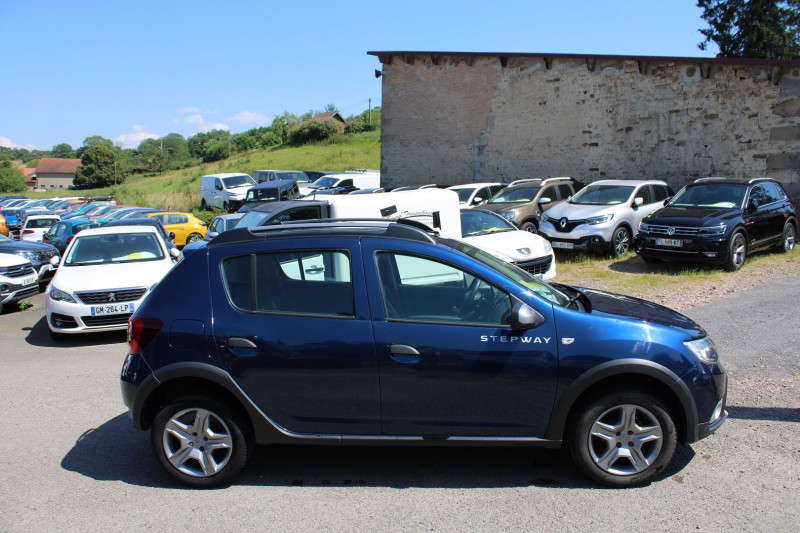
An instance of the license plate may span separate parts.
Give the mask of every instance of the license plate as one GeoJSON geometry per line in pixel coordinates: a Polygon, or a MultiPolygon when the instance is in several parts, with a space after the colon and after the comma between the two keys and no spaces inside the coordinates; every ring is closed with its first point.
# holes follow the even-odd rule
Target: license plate
{"type": "Polygon", "coordinates": [[[134,303],[125,303],[123,304],[111,304],[99,306],[93,306],[91,309],[92,316],[109,315],[127,313],[133,313],[134,309],[134,303]]]}
{"type": "Polygon", "coordinates": [[[550,245],[554,248],[569,249],[573,249],[574,247],[574,243],[568,242],[553,241],[550,245]]]}
{"type": "Polygon", "coordinates": [[[29,276],[22,279],[22,285],[25,286],[31,285],[37,282],[38,278],[38,276],[34,275],[33,276],[29,276]]]}
{"type": "Polygon", "coordinates": [[[681,247],[683,243],[681,239],[668,239],[657,238],[654,243],[658,246],[681,247]]]}

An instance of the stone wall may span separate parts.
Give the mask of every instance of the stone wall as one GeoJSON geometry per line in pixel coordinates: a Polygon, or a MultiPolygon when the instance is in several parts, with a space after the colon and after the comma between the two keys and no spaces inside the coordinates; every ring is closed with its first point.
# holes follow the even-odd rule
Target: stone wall
{"type": "Polygon", "coordinates": [[[570,56],[501,55],[370,52],[380,58],[383,73],[382,124],[382,183],[386,186],[431,183],[451,184],[478,181],[507,181],[527,177],[572,176],[587,182],[608,178],[664,179],[676,189],[691,179],[704,176],[753,177],[769,175],[796,189],[800,180],[800,62],[740,60],[742,64],[707,58],[685,59],[570,56]]]}

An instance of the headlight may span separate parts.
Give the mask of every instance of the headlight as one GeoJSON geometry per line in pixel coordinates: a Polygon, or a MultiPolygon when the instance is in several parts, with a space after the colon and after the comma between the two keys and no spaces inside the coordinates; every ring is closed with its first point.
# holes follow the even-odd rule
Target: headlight
{"type": "Polygon", "coordinates": [[[699,228],[698,232],[698,236],[719,236],[724,235],[726,228],[726,224],[721,224],[717,226],[707,227],[703,227],[699,228]]]}
{"type": "Polygon", "coordinates": [[[641,221],[639,227],[639,232],[643,232],[645,233],[649,232],[649,225],[643,221],[641,221]]]}
{"type": "Polygon", "coordinates": [[[542,214],[540,220],[544,222],[551,222],[551,221],[550,217],[546,214],[542,214]]]}
{"type": "Polygon", "coordinates": [[[24,251],[19,251],[15,254],[31,261],[35,261],[34,260],[38,259],[37,254],[36,252],[24,251]]]}
{"type": "Polygon", "coordinates": [[[75,299],[68,293],[60,290],[51,285],[49,291],[49,295],[52,300],[57,301],[62,301],[70,303],[76,303],[75,299]]]}
{"type": "Polygon", "coordinates": [[[590,225],[596,225],[604,223],[613,220],[613,214],[608,214],[600,216],[588,218],[586,222],[590,225]]]}
{"type": "Polygon", "coordinates": [[[684,344],[692,353],[696,355],[701,362],[708,364],[716,364],[719,360],[718,353],[714,344],[710,337],[703,337],[705,338],[684,342],[684,344]]]}
{"type": "Polygon", "coordinates": [[[544,249],[545,253],[550,253],[552,250],[552,246],[550,242],[546,240],[545,239],[545,244],[544,249]]]}
{"type": "Polygon", "coordinates": [[[500,214],[502,215],[501,216],[506,219],[509,220],[513,219],[514,213],[512,212],[504,212],[500,214]]]}

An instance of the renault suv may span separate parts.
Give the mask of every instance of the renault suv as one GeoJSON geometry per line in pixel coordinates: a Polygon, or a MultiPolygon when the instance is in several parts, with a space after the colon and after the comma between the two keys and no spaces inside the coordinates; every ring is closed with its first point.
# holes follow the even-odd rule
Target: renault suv
{"type": "Polygon", "coordinates": [[[675,311],[635,298],[547,282],[463,241],[440,237],[416,221],[335,221],[305,222],[228,230],[180,261],[135,310],[128,324],[128,352],[121,370],[121,393],[134,427],[149,431],[156,461],[173,477],[191,487],[226,485],[243,469],[255,444],[512,445],[568,447],[579,469],[596,481],[613,486],[640,485],[665,472],[678,442],[690,443],[708,436],[724,422],[727,377],[714,344],[702,327],[675,311]]]}
{"type": "Polygon", "coordinates": [[[686,261],[722,265],[727,271],[738,271],[743,265],[746,257],[752,252],[772,248],[785,252],[791,251],[795,245],[797,229],[796,207],[779,182],[768,178],[759,178],[748,180],[733,180],[722,178],[702,178],[687,185],[676,194],[664,208],[658,210],[642,220],[635,244],[636,251],[645,261],[668,260],[686,261]]]}
{"type": "Polygon", "coordinates": [[[664,202],[672,195],[672,190],[664,181],[648,180],[604,180],[590,183],[569,200],[551,209],[541,218],[540,233],[547,238],[555,249],[568,250],[609,251],[615,256],[625,255],[630,249],[641,219],[664,206],[664,202]]]}

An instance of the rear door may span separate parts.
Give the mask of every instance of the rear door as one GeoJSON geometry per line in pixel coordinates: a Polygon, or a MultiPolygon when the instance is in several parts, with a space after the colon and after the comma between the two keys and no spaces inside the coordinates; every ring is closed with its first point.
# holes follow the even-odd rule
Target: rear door
{"type": "Polygon", "coordinates": [[[380,429],[380,404],[377,366],[372,329],[366,299],[360,252],[356,238],[327,238],[322,246],[317,240],[280,244],[279,239],[245,245],[209,247],[212,298],[217,304],[214,310],[214,333],[223,364],[246,394],[281,428],[299,434],[378,434],[380,429]]]}

